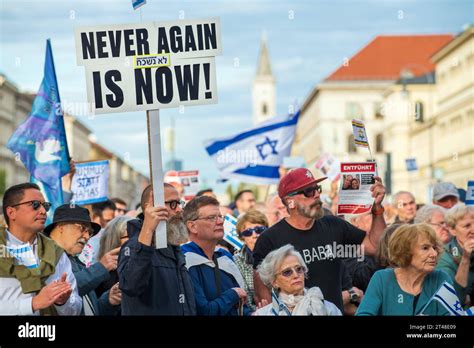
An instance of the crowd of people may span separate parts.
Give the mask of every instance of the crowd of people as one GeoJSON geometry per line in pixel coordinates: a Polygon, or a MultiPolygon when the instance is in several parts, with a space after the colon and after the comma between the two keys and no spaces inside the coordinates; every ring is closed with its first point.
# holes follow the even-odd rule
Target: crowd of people
{"type": "MultiPolygon", "coordinates": [[[[51,223],[46,224],[47,213],[51,207],[36,184],[26,183],[13,186],[5,191],[2,204],[3,220],[0,231],[0,315],[190,315],[233,316],[352,315],[450,315],[449,311],[432,297],[444,283],[452,284],[463,308],[474,306],[474,207],[465,205],[457,189],[452,183],[444,182],[435,185],[431,204],[419,205],[411,192],[401,191],[394,194],[390,202],[384,202],[386,188],[377,176],[370,189],[374,200],[371,212],[351,217],[336,216],[337,189],[329,194],[330,202],[323,198],[320,183],[326,177],[316,178],[306,168],[295,168],[281,178],[276,193],[267,196],[265,202],[258,202],[252,190],[238,192],[230,206],[223,206],[211,188],[203,190],[185,204],[182,192],[171,184],[164,183],[164,206],[153,205],[153,189],[151,185],[143,190],[139,206],[131,210],[123,199],[116,198],[84,207],[67,203],[55,209],[51,223]],[[236,233],[244,246],[239,250],[224,240],[224,218],[227,213],[237,218],[236,233]],[[155,230],[160,222],[166,222],[167,248],[156,248],[155,230]]],[[[354,189],[353,177],[345,176],[341,188],[354,189]]]]}

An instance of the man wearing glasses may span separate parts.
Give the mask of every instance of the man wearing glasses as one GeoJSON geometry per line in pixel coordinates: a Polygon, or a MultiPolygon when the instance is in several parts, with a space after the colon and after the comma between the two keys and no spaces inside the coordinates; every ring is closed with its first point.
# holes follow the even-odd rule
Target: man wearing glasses
{"type": "Polygon", "coordinates": [[[117,256],[118,250],[113,250],[103,256],[99,262],[93,264],[88,268],[81,262],[77,256],[81,253],[89,239],[101,230],[101,225],[91,221],[88,209],[82,207],[65,204],[57,208],[54,213],[53,222],[44,229],[44,233],[56,242],[67,254],[72,266],[72,270],[77,281],[79,295],[83,297],[83,304],[82,315],[113,315],[118,312],[121,299],[121,294],[117,283],[108,291],[102,294],[99,299],[94,291],[101,283],[108,280],[110,276],[109,271],[117,269],[117,256]]]}
{"type": "Polygon", "coordinates": [[[164,183],[164,190],[165,206],[154,206],[152,187],[148,186],[142,193],[141,204],[143,212],[143,218],[133,219],[127,223],[127,232],[129,239],[122,247],[120,251],[118,272],[119,276],[119,285],[122,292],[122,302],[121,307],[122,315],[174,315],[179,316],[196,314],[193,286],[185,265],[185,260],[179,245],[175,245],[180,238],[175,238],[170,231],[177,229],[186,229],[180,218],[183,204],[176,189],[172,185],[164,183]],[[168,241],[167,248],[157,249],[154,244],[154,232],[160,221],[167,221],[171,216],[175,216],[174,223],[167,223],[168,241]]]}
{"type": "MultiPolygon", "coordinates": [[[[326,177],[315,179],[310,171],[304,168],[297,168],[286,174],[279,182],[278,193],[283,203],[289,209],[289,216],[268,229],[258,238],[254,251],[254,273],[255,303],[258,303],[264,299],[270,302],[271,298],[269,290],[262,283],[255,270],[268,253],[287,244],[293,245],[301,254],[308,268],[308,278],[305,284],[310,288],[316,286],[320,287],[326,300],[334,303],[343,312],[343,308],[341,282],[342,262],[334,248],[343,248],[347,245],[356,246],[362,244],[361,249],[368,255],[373,255],[381,235],[386,225],[383,216],[383,208],[381,204],[385,194],[385,189],[379,177],[375,177],[376,182],[371,188],[374,201],[372,212],[373,220],[368,234],[336,216],[323,216],[322,203],[320,199],[321,187],[318,183],[326,179],[326,177]]],[[[349,257],[352,255],[345,255],[341,257],[349,257]]]]}
{"type": "Polygon", "coordinates": [[[241,274],[230,253],[221,248],[216,249],[217,243],[224,235],[223,225],[224,221],[219,209],[219,203],[214,197],[202,196],[193,199],[184,207],[183,218],[189,232],[190,242],[183,245],[182,249],[186,259],[186,265],[193,283],[196,302],[197,315],[223,316],[250,315],[251,311],[246,303],[247,295],[244,289],[244,281],[241,274]]]}
{"type": "Polygon", "coordinates": [[[82,303],[68,257],[52,240],[40,233],[44,228],[47,212],[51,206],[44,198],[36,184],[26,183],[13,186],[6,190],[3,199],[3,212],[8,228],[0,230],[0,315],[77,315],[81,313],[82,303]]]}

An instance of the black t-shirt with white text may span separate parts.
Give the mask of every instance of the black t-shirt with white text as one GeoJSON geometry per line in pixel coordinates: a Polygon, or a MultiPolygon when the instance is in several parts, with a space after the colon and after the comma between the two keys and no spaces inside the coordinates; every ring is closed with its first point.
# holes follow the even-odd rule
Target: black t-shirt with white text
{"type": "Polygon", "coordinates": [[[260,264],[267,254],[287,244],[293,245],[300,253],[308,268],[308,277],[305,281],[305,287],[310,288],[316,286],[320,288],[326,300],[334,303],[343,312],[341,280],[342,274],[342,258],[349,257],[348,253],[357,253],[362,256],[360,245],[367,234],[339,217],[331,216],[325,216],[316,220],[311,229],[307,230],[296,229],[284,219],[268,229],[258,238],[253,252],[254,262],[254,269],[260,264]]]}

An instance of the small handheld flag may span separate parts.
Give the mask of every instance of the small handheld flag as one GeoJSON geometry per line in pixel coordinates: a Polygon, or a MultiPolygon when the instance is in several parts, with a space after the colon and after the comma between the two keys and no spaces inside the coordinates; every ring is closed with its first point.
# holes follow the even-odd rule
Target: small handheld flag
{"type": "Polygon", "coordinates": [[[438,301],[441,304],[449,311],[452,316],[465,316],[466,314],[463,309],[460,301],[453,286],[445,281],[438,290],[422,309],[421,314],[427,308],[430,303],[434,300],[438,301]]]}
{"type": "Polygon", "coordinates": [[[136,10],[142,6],[146,4],[146,0],[132,0],[132,5],[134,10],[136,10]]]}
{"type": "Polygon", "coordinates": [[[352,121],[352,125],[355,145],[360,147],[364,147],[368,148],[369,146],[368,140],[366,132],[364,123],[361,121],[353,119],[352,121]]]}
{"type": "Polygon", "coordinates": [[[242,249],[244,244],[238,237],[236,230],[237,219],[231,215],[227,214],[224,218],[224,235],[223,239],[230,244],[235,248],[238,250],[242,249]]]}

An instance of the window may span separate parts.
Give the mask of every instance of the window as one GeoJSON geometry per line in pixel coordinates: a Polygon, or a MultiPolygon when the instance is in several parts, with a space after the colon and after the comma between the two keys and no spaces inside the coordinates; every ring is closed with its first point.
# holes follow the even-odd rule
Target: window
{"type": "Polygon", "coordinates": [[[355,153],[357,151],[356,148],[354,141],[354,136],[355,135],[351,134],[348,136],[347,143],[347,149],[348,153],[355,153]]]}
{"type": "Polygon", "coordinates": [[[266,115],[268,111],[267,108],[267,104],[265,103],[263,103],[262,108],[262,114],[265,115],[266,115]]]}
{"type": "Polygon", "coordinates": [[[363,120],[364,116],[363,114],[363,110],[360,104],[356,102],[347,102],[346,105],[346,118],[349,119],[356,119],[363,120]]]}
{"type": "Polygon", "coordinates": [[[376,152],[380,153],[383,152],[383,135],[384,134],[380,133],[376,135],[376,152]]]}
{"type": "Polygon", "coordinates": [[[381,102],[375,102],[374,105],[374,114],[376,119],[383,119],[384,115],[383,107],[381,102]]]}
{"type": "Polygon", "coordinates": [[[424,107],[422,102],[421,101],[417,101],[415,104],[415,121],[418,122],[423,123],[424,121],[424,107]]]}

